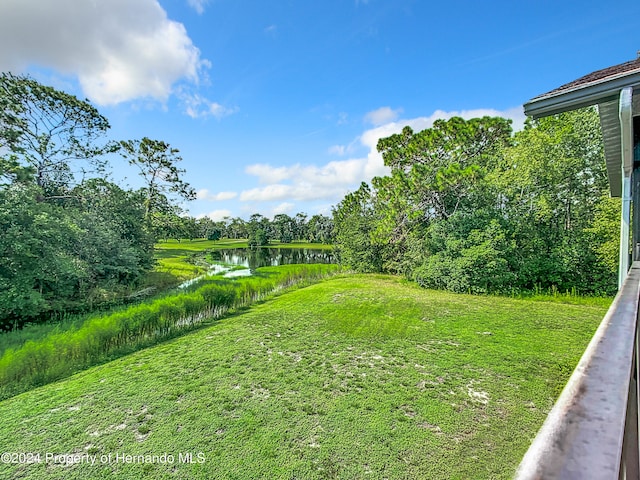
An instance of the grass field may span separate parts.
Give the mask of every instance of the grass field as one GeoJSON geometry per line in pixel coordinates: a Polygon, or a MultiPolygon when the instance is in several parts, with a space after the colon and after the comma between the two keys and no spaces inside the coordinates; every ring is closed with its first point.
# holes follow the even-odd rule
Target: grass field
{"type": "Polygon", "coordinates": [[[605,312],[606,305],[577,305],[517,299],[460,295],[425,290],[390,276],[355,275],[338,277],[279,296],[204,329],[83,372],[72,377],[0,402],[0,435],[3,451],[40,454],[41,463],[17,465],[0,464],[0,478],[105,479],[161,478],[166,479],[453,479],[510,478],[605,312]],[[44,454],[95,454],[95,465],[88,464],[93,456],[74,464],[55,463],[44,454]]]}

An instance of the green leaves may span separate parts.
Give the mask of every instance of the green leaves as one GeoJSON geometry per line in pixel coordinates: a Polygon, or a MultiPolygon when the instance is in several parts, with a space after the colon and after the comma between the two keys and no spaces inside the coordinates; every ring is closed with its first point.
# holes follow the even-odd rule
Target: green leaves
{"type": "Polygon", "coordinates": [[[72,184],[75,173],[102,172],[106,164],[100,156],[113,150],[113,145],[108,143],[97,143],[109,128],[109,122],[87,101],[83,101],[74,96],[39,83],[27,76],[15,76],[10,73],[1,73],[0,78],[0,146],[9,150],[22,165],[33,168],[36,183],[49,195],[53,195],[72,184]],[[82,161],[81,165],[75,166],[75,161],[82,161]]]}
{"type": "Polygon", "coordinates": [[[336,252],[341,262],[359,272],[378,272],[382,270],[382,246],[374,234],[375,227],[379,220],[371,190],[367,184],[362,183],[359,189],[355,192],[348,194],[338,206],[333,210],[333,214],[336,234],[336,252]]]}
{"type": "Polygon", "coordinates": [[[137,167],[140,175],[144,180],[146,185],[145,218],[150,219],[151,215],[159,211],[162,203],[167,201],[166,195],[173,194],[185,200],[195,199],[195,190],[181,178],[186,170],[178,168],[176,164],[182,160],[177,149],[171,147],[167,142],[145,138],[138,140],[121,141],[119,145],[121,149],[121,155],[128,160],[130,164],[137,167]]]}
{"type": "Polygon", "coordinates": [[[123,295],[153,264],[153,234],[160,230],[184,233],[188,226],[169,197],[173,195],[186,199],[195,198],[195,192],[182,178],[184,171],[175,165],[181,160],[178,150],[161,141],[147,139],[116,143],[103,141],[110,124],[89,102],[40,83],[29,77],[2,73],[0,77],[0,229],[3,233],[0,243],[0,328],[13,328],[25,322],[44,319],[53,312],[94,307],[95,303],[107,302],[123,295]],[[147,186],[139,192],[126,191],[103,179],[107,166],[105,154],[121,151],[140,172],[147,186]]]}
{"type": "Polygon", "coordinates": [[[415,133],[407,126],[402,132],[379,141],[378,148],[391,172],[390,176],[372,179],[372,188],[365,185],[345,198],[334,212],[337,247],[344,262],[361,271],[382,270],[406,275],[423,285],[457,291],[490,292],[540,288],[575,289],[584,292],[612,293],[615,288],[613,272],[617,263],[617,201],[606,200],[607,182],[597,114],[592,108],[528,122],[526,129],[512,136],[509,120],[494,118],[436,120],[430,129],[415,133]]]}

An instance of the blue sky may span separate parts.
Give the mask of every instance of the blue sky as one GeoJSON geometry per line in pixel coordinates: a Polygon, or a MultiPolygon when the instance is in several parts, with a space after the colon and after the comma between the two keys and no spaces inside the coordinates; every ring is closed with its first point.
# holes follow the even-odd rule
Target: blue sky
{"type": "MultiPolygon", "coordinates": [[[[110,138],[119,139],[152,138],[166,141],[180,150],[187,180],[198,192],[198,200],[183,205],[191,215],[215,218],[301,212],[330,214],[331,207],[362,182],[386,171],[375,149],[377,140],[410,125],[417,131],[430,126],[435,118],[492,114],[512,118],[517,129],[523,124],[522,104],[531,98],[592,71],[635,58],[640,46],[640,1],[514,1],[325,0],[321,2],[293,0],[1,0],[0,5],[0,70],[31,74],[40,81],[91,100],[111,122],[110,138]]],[[[115,157],[112,177],[127,185],[139,187],[136,172],[115,157]]]]}

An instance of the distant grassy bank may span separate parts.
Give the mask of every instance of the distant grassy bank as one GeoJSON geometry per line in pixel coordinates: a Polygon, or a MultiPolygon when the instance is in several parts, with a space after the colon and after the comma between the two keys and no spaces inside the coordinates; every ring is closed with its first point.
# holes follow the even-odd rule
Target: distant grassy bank
{"type": "Polygon", "coordinates": [[[156,478],[161,479],[328,479],[454,479],[509,478],[577,362],[606,309],[605,305],[576,305],[518,299],[462,295],[426,290],[390,276],[355,275],[338,277],[279,296],[204,329],[87,370],[72,377],[0,402],[0,434],[5,452],[84,453],[97,456],[97,463],[0,465],[0,477],[14,479],[156,478]],[[154,455],[173,454],[175,463],[100,463],[100,455],[154,455]],[[181,463],[179,453],[193,453],[193,463],[181,463]]]}
{"type": "MultiPolygon", "coordinates": [[[[247,239],[229,239],[215,240],[197,239],[192,241],[184,240],[179,241],[173,240],[158,242],[155,246],[157,265],[154,271],[149,274],[146,284],[151,286],[156,285],[175,284],[206,272],[206,266],[190,261],[195,254],[208,250],[217,250],[233,248],[248,248],[247,239]]],[[[268,248],[308,248],[328,250],[332,249],[332,245],[311,243],[286,243],[274,242],[268,248]]]]}

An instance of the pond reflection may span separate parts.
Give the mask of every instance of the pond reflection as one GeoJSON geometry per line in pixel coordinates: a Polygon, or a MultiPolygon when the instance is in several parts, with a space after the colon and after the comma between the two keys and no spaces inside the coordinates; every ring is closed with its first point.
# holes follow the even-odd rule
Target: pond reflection
{"type": "Polygon", "coordinates": [[[331,251],[319,249],[293,248],[272,248],[265,247],[255,249],[243,248],[233,249],[217,250],[210,253],[210,259],[214,262],[248,267],[253,273],[256,268],[266,266],[275,266],[293,264],[310,264],[319,263],[326,264],[335,263],[334,257],[331,251]]]}

